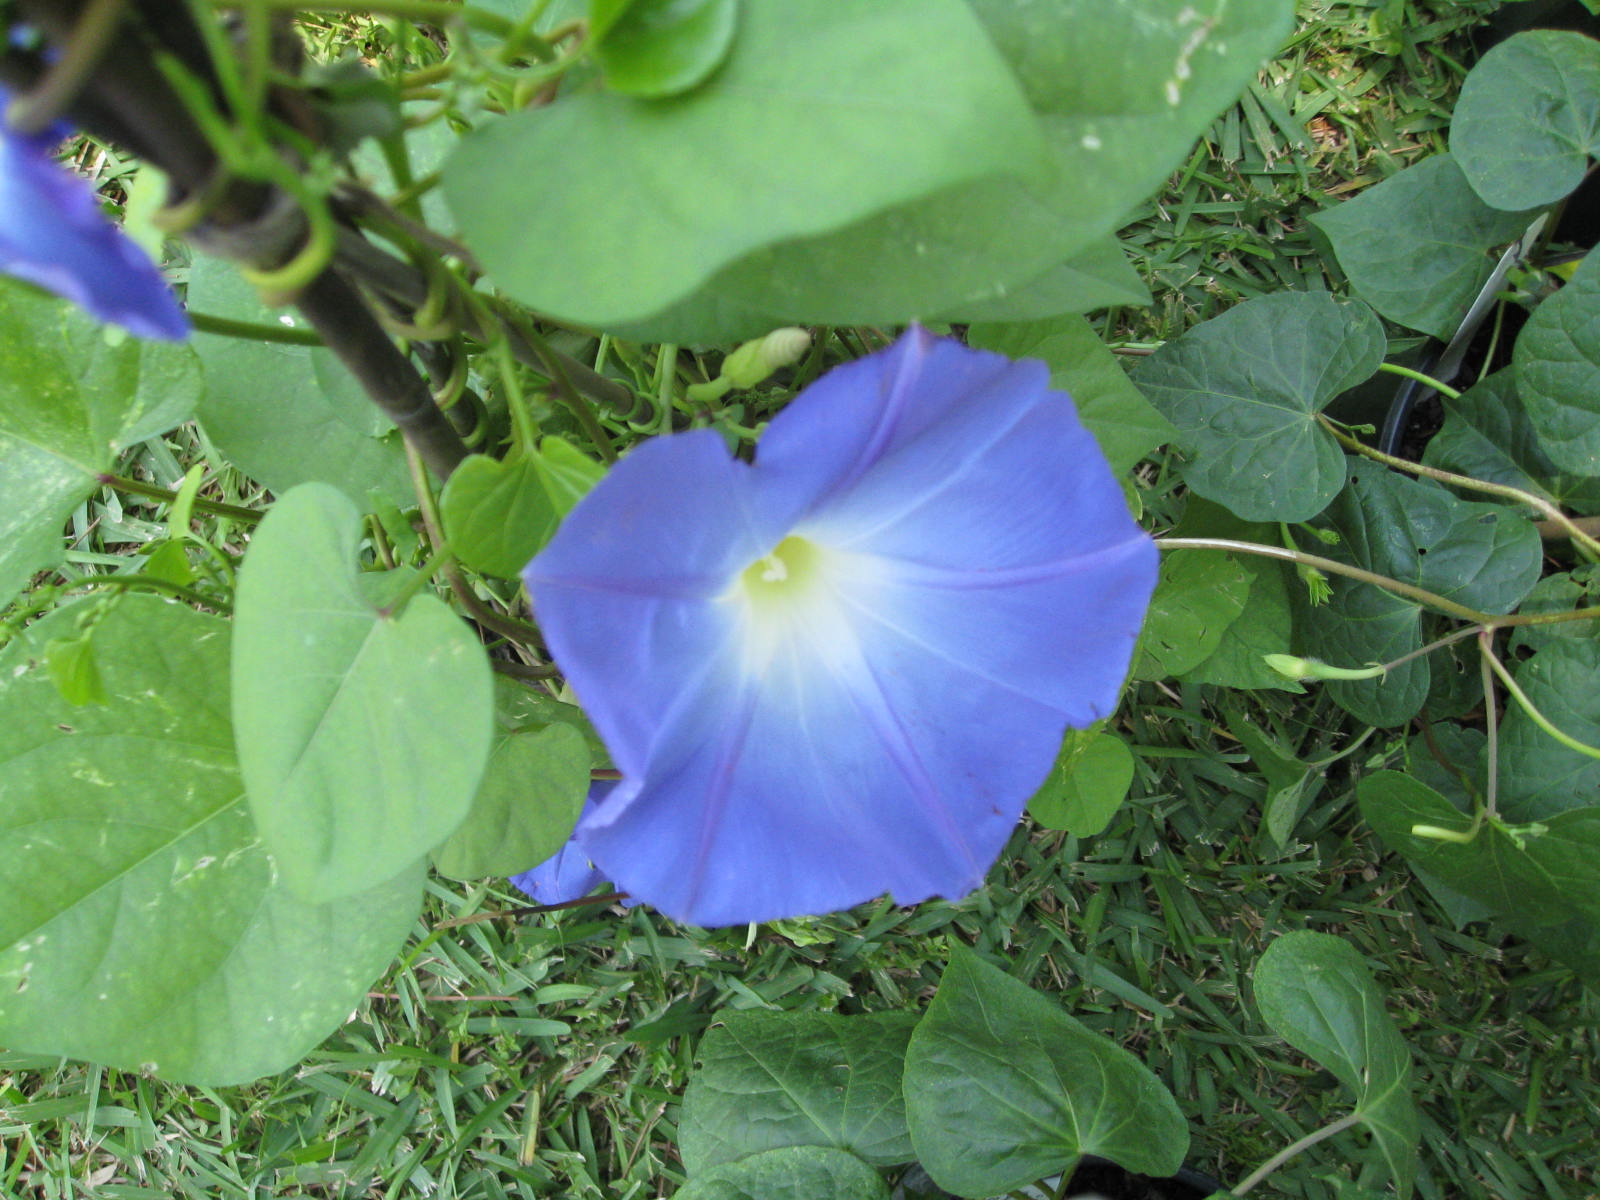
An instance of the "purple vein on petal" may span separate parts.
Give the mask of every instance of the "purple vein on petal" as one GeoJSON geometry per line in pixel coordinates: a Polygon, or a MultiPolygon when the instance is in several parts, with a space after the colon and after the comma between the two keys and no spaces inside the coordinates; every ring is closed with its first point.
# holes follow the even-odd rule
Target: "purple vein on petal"
{"type": "MultiPolygon", "coordinates": [[[[905,353],[911,361],[894,375],[872,434],[856,457],[850,468],[833,487],[834,494],[846,494],[882,455],[884,448],[892,439],[911,400],[914,388],[933,344],[931,337],[919,327],[913,327],[900,339],[906,346],[905,353]]],[[[893,368],[900,348],[898,344],[885,352],[888,357],[887,366],[893,368]]]]}
{"type": "Polygon", "coordinates": [[[624,577],[573,576],[564,574],[543,575],[530,572],[526,577],[530,583],[541,583],[562,588],[603,592],[615,594],[674,600],[704,600],[713,598],[727,588],[727,579],[712,576],[650,579],[631,579],[624,577]]]}
{"type": "Polygon", "coordinates": [[[1104,569],[1142,552],[1149,546],[1149,539],[1141,534],[1124,541],[1082,554],[1019,567],[988,569],[975,568],[967,569],[939,566],[896,557],[873,556],[885,569],[885,578],[901,584],[951,590],[985,589],[1024,585],[1104,569]]]}

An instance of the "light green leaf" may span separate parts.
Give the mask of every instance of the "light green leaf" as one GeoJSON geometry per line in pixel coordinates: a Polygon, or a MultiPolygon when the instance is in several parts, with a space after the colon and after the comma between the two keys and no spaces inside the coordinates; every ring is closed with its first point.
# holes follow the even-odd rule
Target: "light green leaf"
{"type": "Polygon", "coordinates": [[[991,298],[974,300],[937,315],[934,320],[956,323],[1034,321],[1066,314],[1086,313],[1115,305],[1143,307],[1151,302],[1150,292],[1115,238],[1105,237],[1090,242],[1071,257],[991,298]]]}
{"type": "MultiPolygon", "coordinates": [[[[1537,529],[1519,513],[1498,504],[1466,503],[1434,483],[1411,479],[1367,462],[1352,464],[1349,483],[1327,515],[1341,542],[1331,547],[1316,546],[1321,554],[1419,587],[1483,612],[1508,612],[1528,594],[1539,574],[1542,551],[1537,529]]],[[[1303,607],[1304,636],[1308,653],[1337,666],[1356,667],[1392,661],[1422,646],[1422,608],[1415,602],[1365,583],[1334,576],[1330,603],[1319,608],[1303,607]]],[[[1337,703],[1365,722],[1385,726],[1401,724],[1417,713],[1428,693],[1431,671],[1426,656],[1403,664],[1377,679],[1325,684],[1337,703]]]]}
{"type": "Polygon", "coordinates": [[[701,1042],[696,1055],[701,1062],[685,1093],[679,1125],[680,1153],[691,1178],[723,1163],[782,1146],[828,1146],[848,1151],[871,1165],[896,1165],[915,1158],[906,1125],[901,1072],[915,1016],[897,1013],[845,1016],[821,1013],[752,1011],[728,1014],[701,1042]]]}
{"type": "Polygon", "coordinates": [[[1600,512],[1600,479],[1563,472],[1548,456],[1535,433],[1533,420],[1518,392],[1516,372],[1504,369],[1484,379],[1456,399],[1444,398],[1445,424],[1429,441],[1422,459],[1426,464],[1489,482],[1521,488],[1583,513],[1600,512]]]}
{"type": "Polygon", "coordinates": [[[1309,220],[1325,232],[1355,294],[1390,319],[1448,342],[1496,266],[1489,251],[1519,238],[1533,214],[1492,209],[1480,199],[1451,155],[1436,155],[1398,173],[1349,200],[1314,214],[1309,220]]]}
{"type": "Polygon", "coordinates": [[[795,1146],[765,1151],[735,1162],[724,1163],[691,1180],[688,1185],[676,1193],[676,1200],[889,1200],[890,1193],[883,1179],[867,1164],[844,1151],[822,1146],[795,1146]]]}
{"type": "Polygon", "coordinates": [[[1538,30],[1520,33],[1488,51],[1467,76],[1456,104],[1449,147],[1478,194],[1492,207],[1509,210],[1530,209],[1558,201],[1578,185],[1600,140],[1600,43],[1571,31],[1538,30]]]}
{"type": "Polygon", "coordinates": [[[1103,1156],[1136,1173],[1172,1175],[1183,1162],[1189,1139],[1186,1123],[1170,1093],[1134,1056],[1064,1013],[1056,1004],[959,946],[954,946],[937,993],[912,1036],[906,1062],[904,1085],[911,1136],[920,1162],[939,1186],[963,1196],[986,1198],[1058,1172],[1069,1173],[1083,1154],[1103,1156]]]}
{"type": "Polygon", "coordinates": [[[739,9],[738,0],[630,0],[625,6],[605,5],[613,11],[603,28],[590,27],[596,41],[591,52],[604,73],[607,86],[613,91],[639,97],[666,97],[685,92],[702,83],[724,60],[732,46],[739,9]]]}
{"type": "Polygon", "coordinates": [[[824,233],[957,184],[997,174],[1036,174],[1045,168],[1046,153],[1039,129],[1010,74],[961,0],[883,0],[869,7],[842,7],[825,0],[744,6],[729,59],[702,87],[671,100],[642,100],[607,92],[586,92],[484,125],[466,138],[445,167],[444,190],[466,238],[499,286],[533,307],[559,317],[602,326],[644,318],[683,298],[730,261],[777,241],[824,233]],[[536,204],[541,228],[562,230],[561,237],[528,237],[529,204],[536,204]]]}
{"type": "MultiPolygon", "coordinates": [[[[375,489],[404,503],[415,504],[401,437],[329,349],[253,341],[196,332],[192,342],[205,368],[205,392],[197,413],[207,435],[232,465],[278,494],[307,481],[324,481],[358,498],[375,489]]],[[[201,255],[191,267],[188,300],[195,309],[227,319],[302,329],[310,328],[302,318],[264,305],[253,287],[226,260],[201,255]]]]}
{"type": "Polygon", "coordinates": [[[1600,476],[1600,253],[1590,252],[1566,286],[1538,306],[1518,337],[1513,356],[1517,385],[1536,439],[1552,462],[1559,468],[1585,478],[1600,476]]]}
{"type": "Polygon", "coordinates": [[[461,561],[478,572],[513,580],[553,535],[560,520],[549,499],[534,459],[525,457],[515,462],[504,462],[476,453],[463,460],[447,482],[440,497],[440,513],[449,546],[461,561]]]}
{"type": "Polygon", "coordinates": [[[1122,474],[1176,432],[1131,383],[1119,362],[1080,315],[1067,315],[1039,322],[973,325],[967,332],[967,344],[1017,358],[1039,358],[1049,367],[1051,386],[1070,393],[1085,426],[1094,434],[1116,474],[1122,474]]]}
{"type": "Polygon", "coordinates": [[[1433,789],[1399,772],[1381,771],[1363,779],[1357,790],[1362,814],[1388,846],[1450,888],[1500,914],[1515,917],[1527,927],[1564,926],[1579,917],[1592,926],[1600,922],[1600,806],[1570,808],[1532,825],[1510,826],[1488,821],[1468,843],[1413,834],[1418,824],[1465,834],[1471,829],[1471,819],[1433,789]]]}
{"type": "Polygon", "coordinates": [[[494,701],[488,664],[479,640],[442,602],[430,595],[416,595],[399,615],[374,607],[354,572],[360,514],[348,499],[327,484],[305,484],[281,497],[257,529],[238,580],[233,657],[233,711],[240,761],[253,815],[289,889],[318,902],[350,895],[405,869],[449,836],[466,815],[488,759],[494,701]]]}
{"type": "Polygon", "coordinates": [[[69,1056],[200,1085],[236,1084],[288,1069],[342,1023],[399,949],[421,910],[422,872],[414,867],[333,905],[306,904],[285,891],[245,806],[227,708],[229,625],[223,620],[147,596],[128,596],[113,606],[93,628],[106,703],[78,708],[62,700],[38,661],[39,644],[70,628],[80,608],[61,610],[0,653],[0,890],[0,1041],[14,1050],[69,1056]]]}
{"type": "Polygon", "coordinates": [[[1339,302],[1326,293],[1278,292],[1252,299],[1168,342],[1134,369],[1133,378],[1153,404],[1180,429],[1179,445],[1191,456],[1183,478],[1196,493],[1221,503],[1245,520],[1295,522],[1321,513],[1344,483],[1344,457],[1333,437],[1318,426],[1316,416],[1332,399],[1375,374],[1387,348],[1380,321],[1365,304],[1339,302]]]}
{"type": "Polygon", "coordinates": [[[99,489],[97,474],[111,470],[121,450],[173,427],[192,413],[200,393],[200,372],[193,352],[184,346],[135,339],[109,333],[70,304],[0,276],[0,460],[0,605],[11,599],[35,572],[59,564],[66,548],[60,530],[77,505],[99,489]]]}
{"type": "Polygon", "coordinates": [[[1362,1123],[1370,1130],[1401,1200],[1412,1193],[1421,1120],[1411,1096],[1411,1052],[1385,1011],[1383,995],[1363,958],[1350,944],[1332,935],[1305,930],[1280,935],[1268,948],[1257,966],[1254,978],[1255,995],[1264,1020],[1285,1040],[1333,1073],[1355,1096],[1362,1123]]]}
{"type": "Polygon", "coordinates": [[[1184,674],[1202,663],[1219,649],[1226,630],[1242,614],[1253,577],[1232,555],[1208,551],[1180,550],[1163,554],[1158,581],[1140,636],[1132,674],[1135,678],[1153,680],[1184,674]]]}
{"type": "Polygon", "coordinates": [[[567,841],[581,813],[590,781],[590,755],[581,733],[571,724],[499,732],[493,741],[487,766],[467,818],[434,854],[434,867],[442,874],[458,880],[517,874],[553,856],[567,841]]]}
{"type": "Polygon", "coordinates": [[[1089,837],[1102,833],[1126,798],[1134,776],[1135,760],[1126,743],[1111,733],[1070,730],[1050,775],[1028,804],[1029,814],[1045,828],[1066,830],[1077,837],[1089,837]]]}

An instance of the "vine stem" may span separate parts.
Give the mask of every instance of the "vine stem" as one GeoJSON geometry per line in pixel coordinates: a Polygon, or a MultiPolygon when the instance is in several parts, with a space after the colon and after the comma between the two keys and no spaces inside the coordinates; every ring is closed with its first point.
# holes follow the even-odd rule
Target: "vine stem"
{"type": "Polygon", "coordinates": [[[217,335],[249,340],[317,347],[326,345],[320,335],[310,330],[231,319],[198,312],[191,309],[186,311],[191,324],[198,331],[217,335]]]}
{"type": "Polygon", "coordinates": [[[1276,1154],[1232,1190],[1233,1196],[1243,1196],[1294,1155],[1355,1125],[1361,1120],[1361,1113],[1355,1111],[1299,1139],[1276,1154]]]}
{"type": "Polygon", "coordinates": [[[1533,703],[1493,652],[1485,645],[1483,652],[1486,664],[1499,678],[1506,688],[1537,726],[1561,744],[1577,752],[1600,760],[1600,749],[1577,740],[1556,727],[1533,703]]]}
{"type": "Polygon", "coordinates": [[[1471,609],[1425,589],[1357,567],[1289,548],[1220,538],[1181,538],[1165,537],[1153,539],[1159,549],[1205,549],[1252,554],[1306,565],[1364,582],[1409,598],[1474,625],[1495,628],[1551,624],[1600,618],[1600,605],[1566,611],[1519,614],[1487,614],[1471,609]]]}
{"type": "MultiPolygon", "coordinates": [[[[1498,484],[1446,471],[1387,454],[1367,446],[1338,428],[1324,414],[1318,414],[1318,422],[1346,448],[1383,465],[1461,488],[1498,496],[1532,507],[1570,538],[1596,557],[1600,557],[1600,543],[1580,526],[1544,497],[1507,485],[1498,484]]],[[[1411,375],[1419,374],[1405,369],[1411,375]]]]}
{"type": "MultiPolygon", "coordinates": [[[[175,491],[108,473],[101,473],[96,476],[97,482],[118,491],[169,503],[177,500],[179,494],[175,491]]],[[[221,502],[195,497],[193,503],[195,508],[214,515],[223,516],[254,525],[262,519],[263,514],[255,510],[221,502]]]]}
{"type": "Polygon", "coordinates": [[[1443,382],[1420,371],[1398,364],[1385,362],[1380,364],[1379,370],[1419,382],[1449,399],[1459,399],[1462,393],[1443,382]]]}
{"type": "Polygon", "coordinates": [[[1492,669],[1498,662],[1493,650],[1494,630],[1485,627],[1479,634],[1481,685],[1484,691],[1486,748],[1485,768],[1486,772],[1485,794],[1480,819],[1494,820],[1497,815],[1498,771],[1498,733],[1499,715],[1494,687],[1495,673],[1492,669]]]}
{"type": "Polygon", "coordinates": [[[500,37],[505,37],[517,32],[517,23],[508,18],[482,9],[432,0],[364,0],[360,3],[340,2],[336,0],[254,0],[258,8],[296,11],[329,12],[344,15],[379,15],[441,25],[460,19],[469,25],[500,37]]]}

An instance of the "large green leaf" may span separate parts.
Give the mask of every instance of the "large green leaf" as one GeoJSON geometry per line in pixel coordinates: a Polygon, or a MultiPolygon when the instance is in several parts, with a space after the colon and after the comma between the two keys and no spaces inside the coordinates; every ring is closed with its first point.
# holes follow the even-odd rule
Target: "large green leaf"
{"type": "Polygon", "coordinates": [[[843,1149],[876,1166],[910,1162],[915,1156],[907,1131],[901,1073],[915,1015],[898,1013],[846,1016],[818,1013],[753,1011],[729,1014],[705,1036],[698,1049],[700,1064],[685,1093],[679,1124],[680,1152],[691,1178],[715,1166],[777,1147],[815,1145],[843,1149]]]}
{"type": "Polygon", "coordinates": [[[1175,432],[1170,424],[1146,401],[1087,321],[1082,316],[1068,315],[1035,322],[973,325],[967,332],[967,344],[1017,358],[1040,358],[1049,369],[1051,386],[1071,394],[1082,422],[1095,436],[1115,472],[1121,475],[1175,432]]]}
{"type": "MultiPolygon", "coordinates": [[[[307,481],[327,482],[358,498],[375,489],[388,496],[415,503],[401,437],[330,350],[316,347],[264,342],[196,332],[192,342],[205,368],[205,392],[197,413],[208,437],[231,464],[279,494],[307,481]]],[[[297,316],[267,306],[233,265],[219,258],[200,257],[191,269],[188,297],[193,308],[226,319],[305,330],[309,326],[297,316]]]]}
{"type": "Polygon", "coordinates": [[[948,322],[994,322],[1037,321],[1065,314],[1081,314],[1116,305],[1143,307],[1151,303],[1150,291],[1129,260],[1119,241],[1109,236],[1091,241],[1069,258],[992,298],[967,301],[939,314],[933,319],[948,322]]]}
{"type": "Polygon", "coordinates": [[[416,862],[452,833],[468,811],[489,754],[494,696],[487,660],[478,638],[435,596],[418,595],[398,614],[372,606],[354,571],[361,516],[352,503],[327,484],[304,484],[280,498],[257,529],[239,578],[234,635],[232,697],[239,758],[255,819],[288,887],[309,900],[330,900],[360,891],[416,862]]]}
{"type": "Polygon", "coordinates": [[[506,876],[525,871],[555,855],[567,841],[580,816],[590,781],[590,754],[581,733],[572,725],[557,724],[496,732],[484,774],[466,819],[433,855],[434,867],[443,875],[459,879],[506,876]]]}
{"type": "Polygon", "coordinates": [[[1585,513],[1600,511],[1600,479],[1566,473],[1551,460],[1535,433],[1533,421],[1519,394],[1515,371],[1503,370],[1487,377],[1456,399],[1444,398],[1445,425],[1429,440],[1424,456],[1424,463],[1482,480],[1517,487],[1585,513]]]}
{"type": "Polygon", "coordinates": [[[1583,477],[1600,477],[1600,253],[1590,252],[1565,288],[1539,305],[1519,335],[1513,357],[1517,385],[1537,441],[1557,467],[1583,477]]]}
{"type": "Polygon", "coordinates": [[[414,866],[337,904],[307,904],[284,890],[245,804],[227,707],[229,624],[149,596],[128,596],[99,620],[90,634],[106,702],[77,708],[61,698],[40,661],[40,646],[85,611],[81,604],[43,622],[0,654],[0,930],[0,1041],[15,1050],[71,1056],[191,1083],[235,1084],[289,1068],[341,1024],[399,949],[421,909],[422,872],[414,866]]]}
{"type": "Polygon", "coordinates": [[[71,305],[0,276],[0,486],[0,605],[11,599],[34,572],[60,563],[65,547],[60,530],[74,508],[100,487],[96,475],[111,470],[122,449],[162,432],[189,416],[200,395],[200,371],[189,348],[111,335],[71,305]]]}
{"type": "Polygon", "coordinates": [[[890,1193],[883,1179],[865,1162],[839,1149],[812,1145],[787,1147],[765,1151],[735,1162],[724,1163],[693,1179],[676,1194],[676,1200],[889,1200],[890,1193]]]}
{"type": "Polygon", "coordinates": [[[938,1185],[965,1197],[989,1197],[1058,1172],[1069,1173],[1083,1154],[1097,1154],[1140,1174],[1171,1175],[1182,1165],[1189,1141],[1186,1123],[1169,1091],[1134,1056],[1064,1013],[1056,1004],[959,946],[954,946],[938,991],[912,1036],[904,1070],[907,1114],[917,1157],[938,1185]]]}
{"type": "Polygon", "coordinates": [[[1384,842],[1419,869],[1433,875],[1450,888],[1496,912],[1513,916],[1527,927],[1566,926],[1578,917],[1592,925],[1600,923],[1600,806],[1571,808],[1535,823],[1509,826],[1488,820],[1468,842],[1419,835],[1412,831],[1420,825],[1467,835],[1473,821],[1432,788],[1396,771],[1382,771],[1363,779],[1357,790],[1362,813],[1384,842]]]}
{"type": "Polygon", "coordinates": [[[702,87],[672,100],[642,100],[607,92],[585,92],[483,126],[465,139],[445,168],[445,192],[465,236],[498,284],[526,303],[560,317],[602,325],[646,317],[679,300],[732,260],[778,241],[823,233],[963,182],[997,174],[1039,174],[1047,164],[1045,142],[1014,80],[961,0],[883,0],[869,7],[842,7],[826,0],[744,5],[730,57],[702,87]]]}
{"type": "Polygon", "coordinates": [[[1309,219],[1328,235],[1340,265],[1357,295],[1390,319],[1448,342],[1495,267],[1489,250],[1519,238],[1532,214],[1501,211],[1486,205],[1469,184],[1454,159],[1449,154],[1433,156],[1389,178],[1352,199],[1316,213],[1309,219]]]}
{"type": "Polygon", "coordinates": [[[1214,654],[1221,646],[1226,629],[1242,614],[1254,575],[1231,554],[1180,549],[1163,554],[1158,581],[1139,638],[1132,674],[1139,679],[1159,679],[1186,673],[1214,654]]]}
{"type": "MultiPolygon", "coordinates": [[[[1407,478],[1377,465],[1353,460],[1348,486],[1329,511],[1330,526],[1341,536],[1337,546],[1314,548],[1331,557],[1422,588],[1481,612],[1508,612],[1528,594],[1538,577],[1542,552],[1537,529],[1521,515],[1501,505],[1462,501],[1437,484],[1407,478]]],[[[1304,639],[1309,653],[1337,666],[1356,667],[1392,661],[1422,646],[1422,608],[1415,601],[1338,575],[1331,580],[1332,598],[1325,607],[1302,606],[1304,639]]],[[[1427,656],[1402,664],[1378,679],[1327,684],[1337,702],[1366,723],[1387,726],[1404,723],[1422,707],[1432,678],[1427,656]]]]}
{"type": "Polygon", "coordinates": [[[1399,1195],[1403,1199],[1412,1193],[1421,1122],[1410,1093],[1412,1064],[1409,1049],[1384,1009],[1384,997],[1362,956],[1350,944],[1330,934],[1298,930],[1278,937],[1261,957],[1254,976],[1255,995],[1265,1022],[1286,1041],[1333,1073],[1354,1095],[1362,1123],[1369,1129],[1399,1195]]]}
{"type": "Polygon", "coordinates": [[[1052,170],[1046,179],[984,178],[903,204],[833,232],[771,244],[732,264],[686,302],[627,327],[628,336],[678,341],[735,340],[787,322],[843,324],[900,322],[909,318],[981,320],[1032,318],[1088,308],[1062,303],[1073,280],[1070,259],[1113,230],[1174,168],[1213,119],[1244,87],[1289,30],[1293,6],[1285,0],[1154,0],[1109,6],[1099,0],[985,0],[972,6],[1023,88],[1049,140],[1052,170]]]}
{"type": "Polygon", "coordinates": [[[1581,181],[1590,157],[1600,145],[1600,44],[1577,33],[1547,30],[1520,33],[1487,52],[1464,81],[1451,126],[1451,150],[1474,188],[1487,203],[1499,209],[1522,210],[1549,204],[1567,195],[1581,181]]]}
{"type": "Polygon", "coordinates": [[[1179,443],[1191,457],[1183,477],[1193,490],[1251,521],[1302,521],[1326,508],[1344,482],[1344,458],[1334,438],[1318,426],[1316,415],[1337,396],[1375,374],[1387,349],[1381,323],[1365,304],[1339,302],[1326,293],[1279,292],[1252,299],[1168,342],[1134,369],[1134,379],[1151,401],[1180,430],[1179,443]]]}
{"type": "MultiPolygon", "coordinates": [[[[1501,812],[1512,822],[1540,821],[1570,809],[1600,806],[1600,760],[1558,743],[1536,724],[1519,704],[1509,702],[1501,736],[1501,812]]],[[[1592,634],[1584,639],[1554,639],[1517,669],[1515,678],[1528,698],[1556,728],[1590,746],[1600,746],[1600,641],[1592,634]]]]}

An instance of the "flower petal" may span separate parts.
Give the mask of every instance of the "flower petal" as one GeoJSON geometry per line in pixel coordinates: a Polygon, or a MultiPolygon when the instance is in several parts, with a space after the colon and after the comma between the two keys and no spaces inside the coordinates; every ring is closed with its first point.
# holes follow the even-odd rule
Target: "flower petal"
{"type": "MultiPolygon", "coordinates": [[[[0,127],[0,270],[69,299],[99,319],[120,325],[140,337],[178,341],[188,336],[188,320],[153,262],[105,217],[85,183],[53,163],[49,139],[15,134],[0,127]]],[[[7,102],[7,94],[0,89],[0,108],[7,102]]]]}
{"type": "Polygon", "coordinates": [[[631,454],[574,511],[556,542],[529,569],[529,586],[555,654],[623,769],[625,784],[580,823],[576,840],[619,887],[682,920],[722,925],[828,911],[889,891],[903,903],[977,888],[1055,757],[1065,726],[1090,724],[1113,707],[1156,576],[1156,548],[1130,518],[1119,485],[1064,394],[1050,391],[1042,365],[1015,363],[913,330],[890,349],[829,373],[774,420],[750,470],[705,437],[669,439],[631,454]]]}

